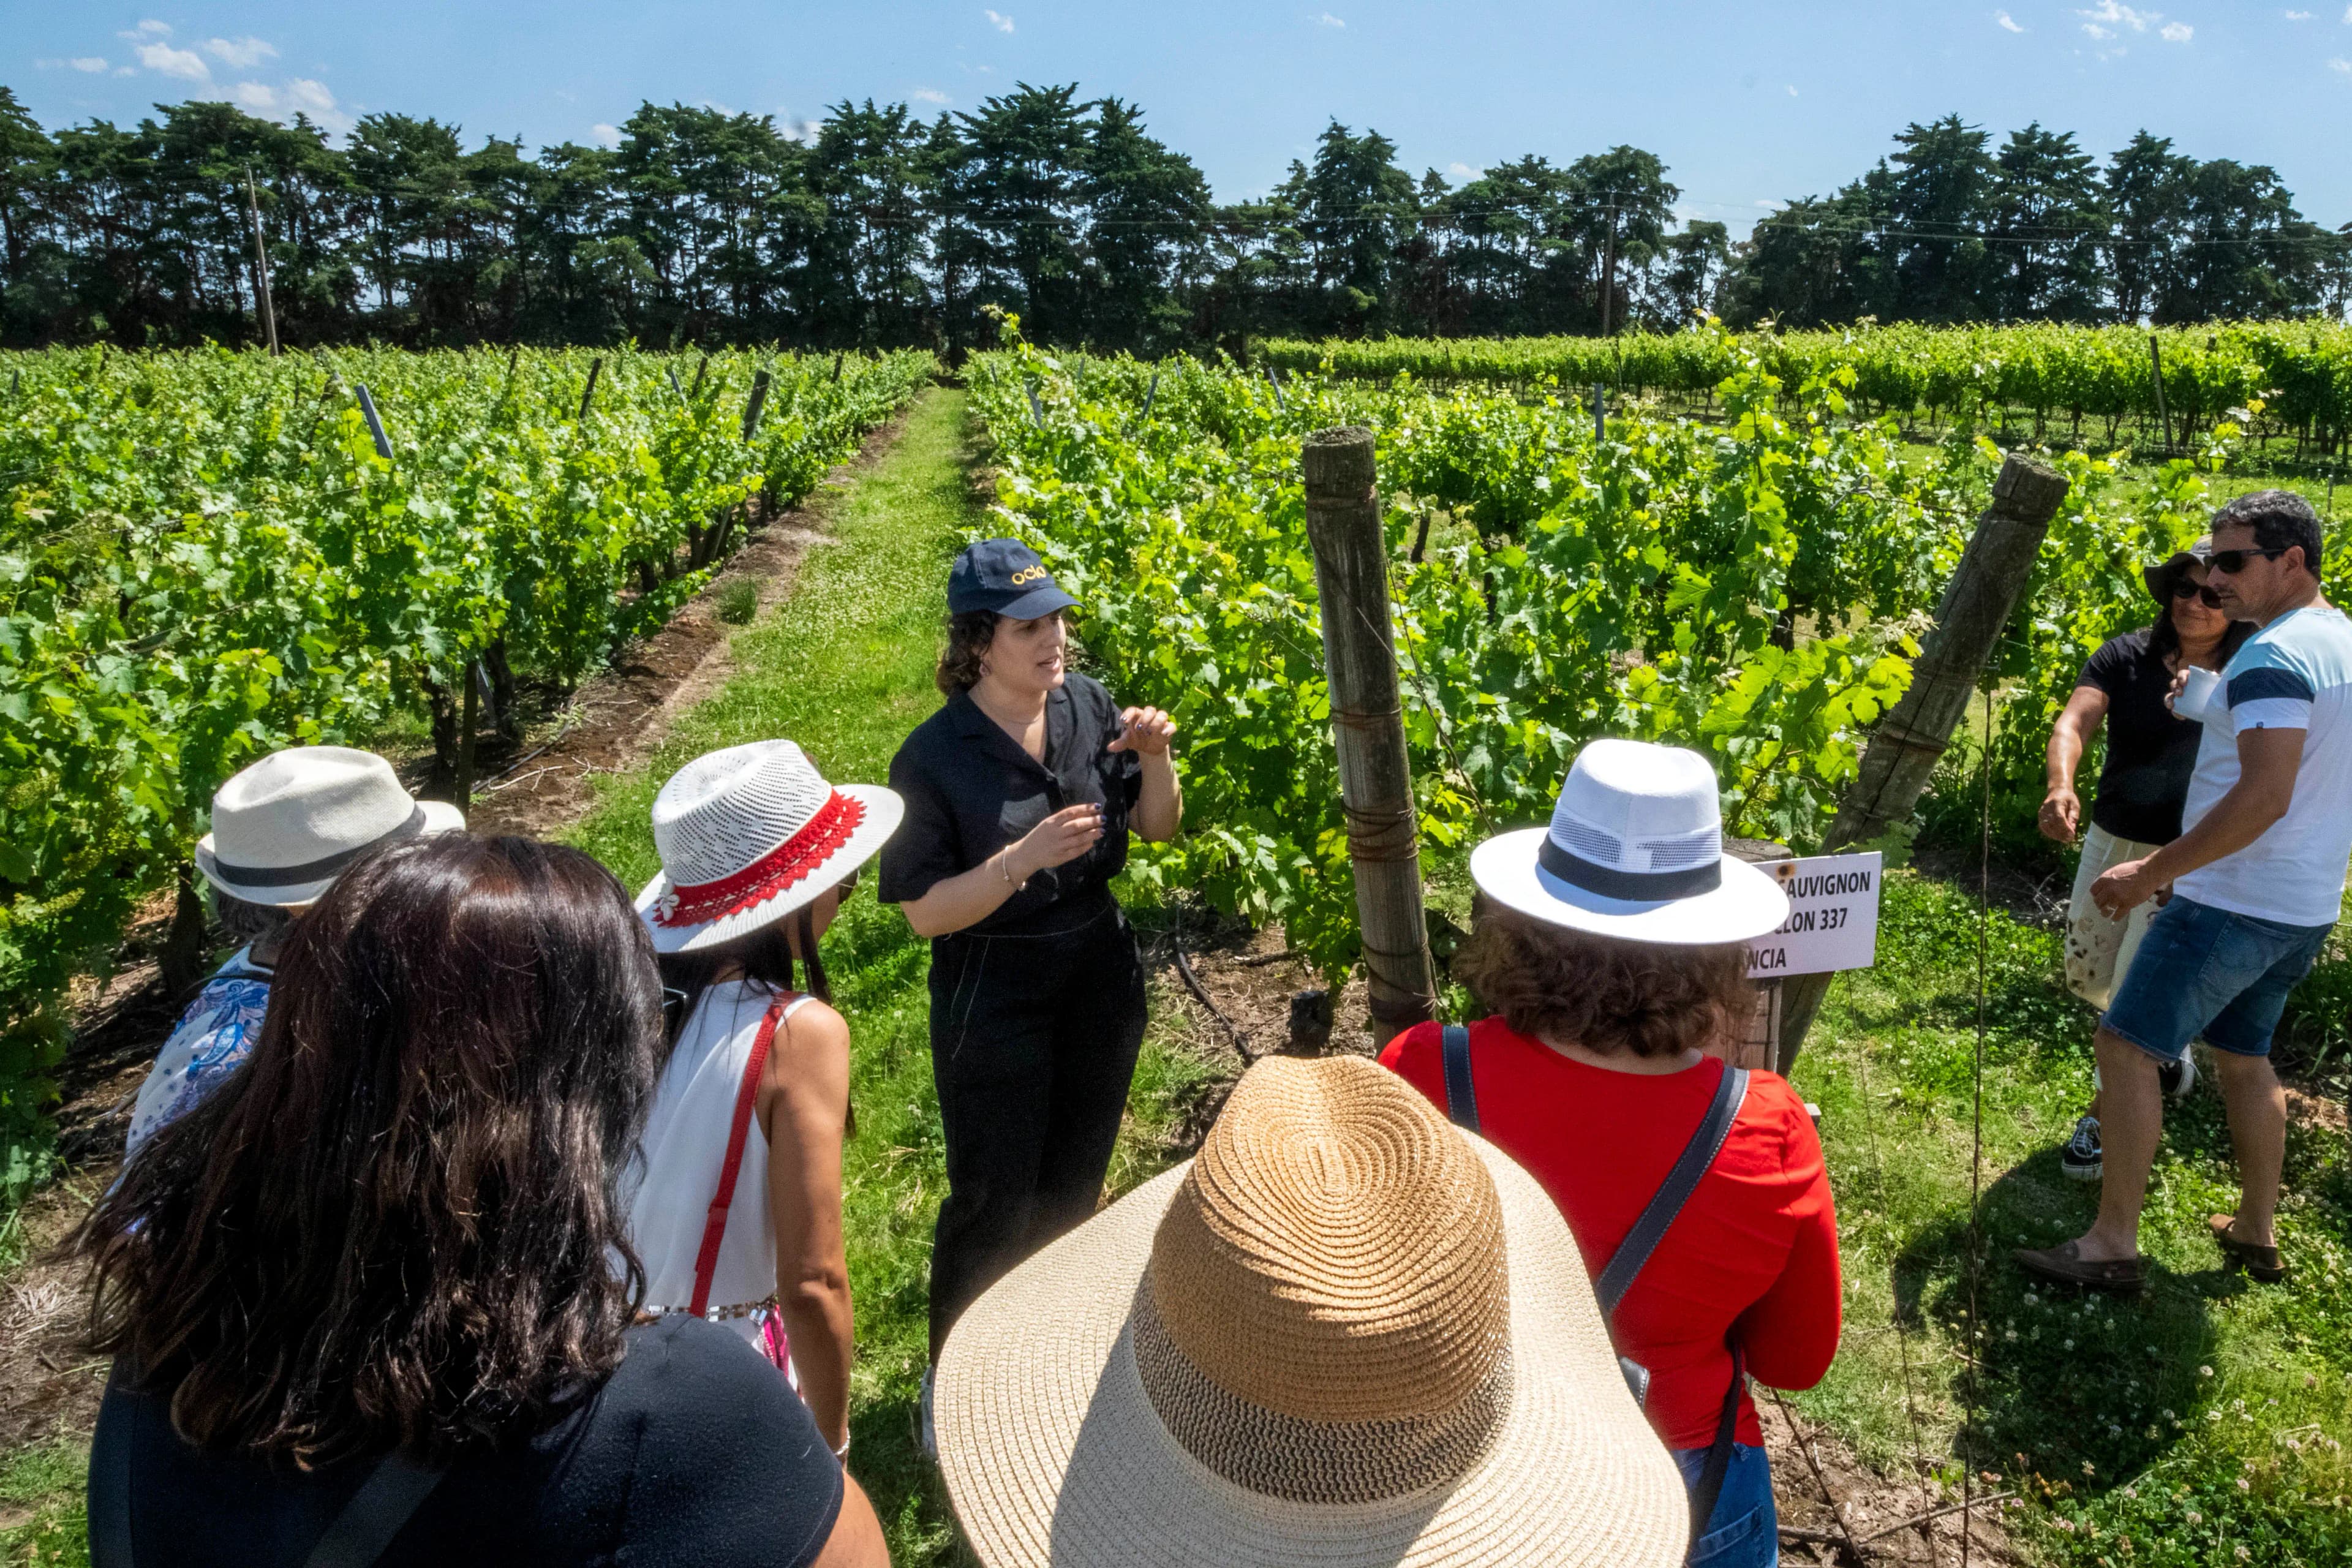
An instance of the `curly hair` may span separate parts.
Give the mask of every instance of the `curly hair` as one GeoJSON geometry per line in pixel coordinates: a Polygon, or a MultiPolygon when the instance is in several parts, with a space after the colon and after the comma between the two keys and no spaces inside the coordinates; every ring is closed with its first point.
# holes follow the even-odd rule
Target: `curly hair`
{"type": "Polygon", "coordinates": [[[982,678],[983,658],[992,642],[1001,617],[997,612],[984,609],[951,614],[947,620],[948,642],[939,659],[934,680],[943,696],[968,690],[982,678]]]}
{"type": "Polygon", "coordinates": [[[1747,944],[1675,945],[1626,942],[1550,925],[1481,900],[1471,936],[1453,960],[1452,974],[1518,1034],[1573,1043],[1602,1055],[1668,1056],[1713,1043],[1743,1028],[1755,1002],[1747,977],[1747,944]]]}
{"type": "Polygon", "coordinates": [[[92,1272],[88,1342],[95,1352],[125,1357],[146,1385],[168,1393],[173,1427],[192,1446],[310,1466],[394,1447],[435,1459],[536,1430],[563,1401],[615,1368],[645,1277],[630,1241],[623,1182],[651,1103],[661,1060],[660,984],[650,941],[624,888],[583,851],[517,838],[450,834],[408,840],[373,852],[344,871],[287,939],[262,1033],[246,1067],[144,1146],[68,1242],[92,1272]]]}

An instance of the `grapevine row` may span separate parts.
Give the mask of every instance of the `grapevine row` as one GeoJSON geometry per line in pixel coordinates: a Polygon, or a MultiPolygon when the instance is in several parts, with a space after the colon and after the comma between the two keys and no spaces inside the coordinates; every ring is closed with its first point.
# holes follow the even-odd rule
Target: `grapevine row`
{"type": "Polygon", "coordinates": [[[91,350],[0,356],[0,1140],[23,1160],[61,1036],[60,1002],[68,979],[117,936],[134,900],[184,871],[213,790],[255,756],[291,742],[368,743],[398,709],[442,708],[486,667],[568,687],[597,667],[622,640],[656,626],[726,553],[753,498],[773,506],[803,495],[933,372],[928,353],[781,361],[613,352],[343,353],[317,359],[216,351],[131,355],[91,350]],[[755,377],[766,381],[757,427],[745,431],[755,377]]]}
{"type": "MultiPolygon", "coordinates": [[[[1854,372],[1849,394],[1861,409],[1906,416],[1971,417],[1988,409],[2030,413],[2035,434],[2111,448],[2126,421],[2152,432],[2167,420],[2181,432],[2204,428],[2233,408],[2263,405],[2257,435],[2292,434],[2305,454],[2341,454],[2352,428],[2352,325],[2333,321],[2267,321],[2162,330],[2049,325],[1944,327],[1905,324],[1770,336],[1767,367],[1790,389],[1842,367],[1854,372]],[[2164,402],[2156,395],[2159,358],[2164,402]]],[[[1735,343],[1756,342],[1698,329],[1674,334],[1502,339],[1272,340],[1258,347],[1258,357],[1271,367],[1353,376],[1541,383],[1705,397],[1739,368],[1735,343]]]]}
{"type": "MultiPolygon", "coordinates": [[[[1320,426],[1360,423],[1375,430],[1391,561],[1392,611],[1425,860],[1441,866],[1487,831],[1544,819],[1577,747],[1601,734],[1657,739],[1702,750],[1717,764],[1731,833],[1816,844],[1875,720],[1907,688],[1910,665],[2000,460],[1989,441],[1956,435],[1922,462],[1889,419],[1854,407],[1855,367],[1843,363],[1785,384],[1778,340],[1709,331],[1708,352],[1732,369],[1711,388],[1719,414],[1706,420],[1636,406],[1597,434],[1589,409],[1552,395],[1532,401],[1474,384],[1375,384],[1304,372],[1281,381],[1176,359],[1159,364],[1046,353],[1017,342],[972,363],[972,394],[997,450],[999,522],[1030,540],[1084,606],[1078,639],[1122,700],[1166,707],[1183,727],[1188,835],[1144,860],[1141,874],[1202,891],[1223,911],[1287,923],[1290,943],[1334,972],[1355,955],[1352,889],[1331,747],[1316,586],[1298,476],[1300,437],[1320,426]]],[[[2074,483],[1999,658],[2007,700],[1998,754],[2005,812],[2032,814],[2019,794],[2039,776],[2039,744],[2084,658],[2102,639],[2151,617],[2137,568],[2202,530],[2243,424],[2224,419],[2146,484],[2126,487],[2116,461],[2057,454],[2074,483]]]]}

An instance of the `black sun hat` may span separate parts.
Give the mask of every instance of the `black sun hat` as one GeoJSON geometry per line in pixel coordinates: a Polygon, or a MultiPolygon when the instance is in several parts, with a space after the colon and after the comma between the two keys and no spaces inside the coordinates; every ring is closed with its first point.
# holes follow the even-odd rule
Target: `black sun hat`
{"type": "Polygon", "coordinates": [[[1015,620],[1035,620],[1078,603],[1058,586],[1034,550],[1017,540],[1001,538],[979,541],[966,547],[952,563],[947,602],[951,615],[985,609],[1015,620]]]}
{"type": "Polygon", "coordinates": [[[2148,591],[2161,606],[2168,607],[2175,585],[2181,575],[2193,566],[2204,564],[2212,552],[2212,538],[2208,535],[2198,539],[2184,549],[2174,552],[2162,563],[2143,567],[2143,580],[2148,591]]]}

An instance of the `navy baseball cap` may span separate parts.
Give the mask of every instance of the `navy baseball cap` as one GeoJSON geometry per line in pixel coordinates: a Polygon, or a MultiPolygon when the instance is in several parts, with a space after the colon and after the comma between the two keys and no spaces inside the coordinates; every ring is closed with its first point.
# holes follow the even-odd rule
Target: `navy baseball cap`
{"type": "Polygon", "coordinates": [[[966,547],[952,563],[947,602],[951,615],[986,609],[1015,620],[1035,620],[1078,603],[1057,586],[1034,550],[1015,540],[1000,538],[977,542],[966,547]]]}

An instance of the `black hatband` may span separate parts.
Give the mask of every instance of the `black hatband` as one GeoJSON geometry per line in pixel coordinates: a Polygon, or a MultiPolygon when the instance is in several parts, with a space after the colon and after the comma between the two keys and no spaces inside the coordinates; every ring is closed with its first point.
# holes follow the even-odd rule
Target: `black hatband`
{"type": "Polygon", "coordinates": [[[1721,885],[1720,858],[1679,871],[1633,872],[1597,865],[1570,854],[1547,834],[1538,850],[1538,864],[1545,871],[1588,892],[1624,901],[1653,902],[1695,896],[1717,890],[1721,885]]]}
{"type": "Polygon", "coordinates": [[[214,869],[219,879],[243,886],[261,888],[297,886],[331,878],[362,855],[388,842],[415,836],[425,828],[428,815],[422,804],[415,805],[409,819],[374,840],[300,865],[269,868],[232,865],[215,856],[214,869]]]}

